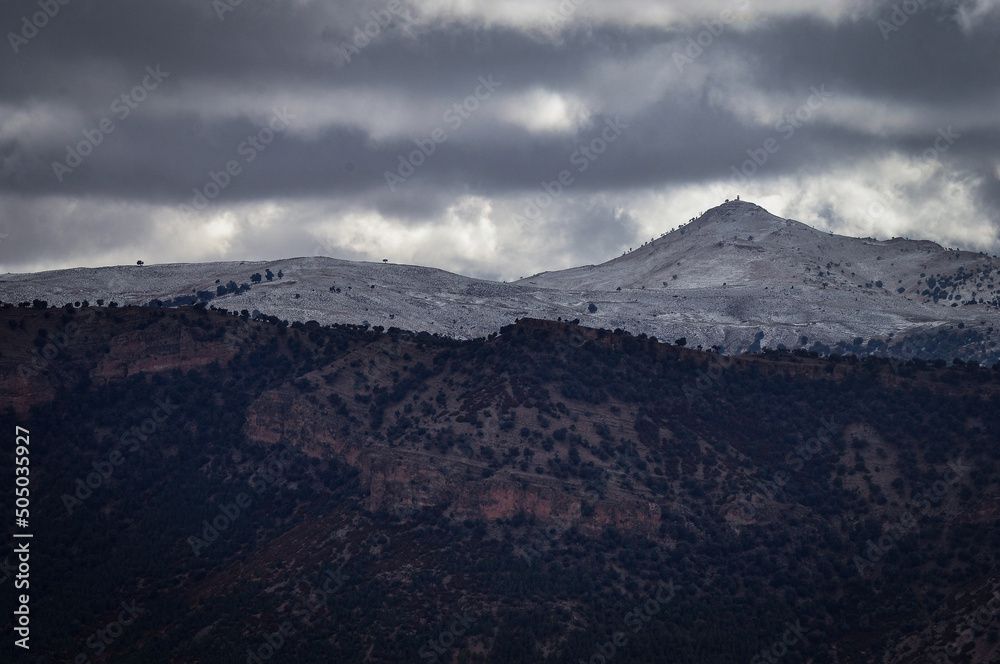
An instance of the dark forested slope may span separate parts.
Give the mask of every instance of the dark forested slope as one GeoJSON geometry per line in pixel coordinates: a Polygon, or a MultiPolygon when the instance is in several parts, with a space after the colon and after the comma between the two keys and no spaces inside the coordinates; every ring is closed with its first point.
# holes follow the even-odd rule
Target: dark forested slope
{"type": "MultiPolygon", "coordinates": [[[[16,425],[31,431],[31,649],[25,661],[122,662],[763,662],[986,662],[1000,659],[994,595],[1000,586],[998,488],[1000,373],[995,369],[782,353],[725,357],[637,336],[526,319],[491,338],[464,342],[402,331],[254,320],[200,308],[0,309],[0,431],[12,451],[16,425]]],[[[2,608],[10,624],[15,599],[10,536],[0,548],[2,608]]],[[[13,513],[14,454],[0,456],[4,511],[13,513]]]]}

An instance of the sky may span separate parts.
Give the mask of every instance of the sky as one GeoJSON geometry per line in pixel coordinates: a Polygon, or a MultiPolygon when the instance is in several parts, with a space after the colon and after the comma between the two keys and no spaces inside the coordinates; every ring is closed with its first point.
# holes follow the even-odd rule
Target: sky
{"type": "Polygon", "coordinates": [[[823,0],[707,0],[676,2],[649,0],[352,0],[325,2],[310,0],[7,0],[0,13],[0,273],[121,264],[264,260],[315,255],[431,266],[476,277],[509,281],[541,271],[603,262],[670,230],[737,194],[775,213],[830,232],[883,239],[901,236],[994,254],[1000,249],[1000,0],[823,0]]]}

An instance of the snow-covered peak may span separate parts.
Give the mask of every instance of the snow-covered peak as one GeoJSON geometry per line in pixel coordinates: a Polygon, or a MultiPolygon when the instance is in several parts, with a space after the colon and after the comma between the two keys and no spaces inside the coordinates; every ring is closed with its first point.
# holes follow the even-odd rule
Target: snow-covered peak
{"type": "Polygon", "coordinates": [[[956,271],[955,259],[960,258],[972,271],[976,265],[989,263],[987,256],[965,252],[948,252],[933,242],[896,239],[883,241],[834,235],[795,221],[781,218],[748,201],[728,201],[655,240],[603,264],[541,274],[522,280],[518,284],[575,290],[602,290],[662,288],[683,289],[765,284],[775,288],[814,284],[822,287],[852,289],[879,282],[897,284],[893,288],[919,289],[922,275],[956,271]]]}
{"type": "Polygon", "coordinates": [[[39,299],[58,306],[83,300],[145,305],[155,299],[177,303],[208,300],[213,307],[273,315],[285,320],[364,324],[434,332],[461,338],[485,336],[521,317],[576,320],[587,326],[650,334],[662,339],[686,338],[691,346],[721,346],[730,351],[781,344],[793,348],[811,344],[896,339],[904,335],[955,329],[968,336],[967,347],[986,360],[998,356],[991,328],[1000,328],[1000,261],[983,254],[945,250],[933,242],[898,239],[884,241],[839,236],[773,215],[749,201],[728,201],[666,234],[604,264],[540,274],[508,285],[416,266],[359,262],[317,257],[272,261],[105,267],[0,276],[0,301],[21,302],[39,299]]]}

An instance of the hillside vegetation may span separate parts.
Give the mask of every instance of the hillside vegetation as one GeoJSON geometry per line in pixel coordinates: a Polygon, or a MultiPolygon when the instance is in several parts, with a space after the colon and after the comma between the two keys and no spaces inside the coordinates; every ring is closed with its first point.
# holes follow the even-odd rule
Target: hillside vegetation
{"type": "MultiPolygon", "coordinates": [[[[34,632],[28,662],[525,662],[844,663],[988,662],[1000,659],[994,595],[1000,587],[1000,445],[1000,367],[784,352],[725,356],[647,337],[553,321],[521,320],[488,337],[464,341],[400,330],[237,316],[201,307],[0,308],[0,430],[31,429],[34,632]],[[134,620],[118,625],[124,604],[136,607],[134,620]]],[[[12,455],[0,456],[0,474],[13,486],[12,455]]],[[[13,594],[8,577],[1,605],[10,622],[13,594]]],[[[14,559],[6,536],[0,559],[14,559]]]]}

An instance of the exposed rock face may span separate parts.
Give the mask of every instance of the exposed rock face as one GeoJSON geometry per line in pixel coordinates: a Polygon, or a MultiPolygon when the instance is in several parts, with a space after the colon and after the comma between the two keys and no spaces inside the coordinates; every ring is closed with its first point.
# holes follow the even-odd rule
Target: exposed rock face
{"type": "MultiPolygon", "coordinates": [[[[648,593],[660,579],[677,580],[684,594],[674,613],[662,614],[662,634],[698,635],[697,649],[728,640],[732,650],[689,657],[690,661],[749,661],[744,644],[778,638],[760,628],[810,614],[816,643],[827,643],[837,655],[814,660],[907,664],[957,645],[966,662],[999,662],[996,643],[968,627],[997,590],[1000,368],[813,357],[806,351],[730,357],[612,331],[524,319],[488,339],[460,342],[428,334],[255,321],[205,310],[112,309],[87,322],[87,312],[0,310],[0,409],[52,399],[51,408],[15,420],[37,432],[40,419],[51,426],[32,461],[57,513],[41,520],[46,568],[66,570],[48,602],[76,621],[76,599],[92,600],[84,575],[103,566],[123,571],[119,586],[138,589],[157,610],[179,611],[167,624],[153,620],[112,655],[117,661],[201,656],[208,640],[226,629],[218,660],[248,636],[271,632],[326,572],[344,571],[355,589],[336,595],[337,620],[302,621],[303,643],[320,645],[322,661],[407,661],[440,627],[426,617],[474,609],[490,634],[516,634],[547,619],[547,641],[534,650],[576,662],[577,653],[548,648],[632,612],[648,593]],[[69,521],[57,493],[111,465],[106,424],[142,420],[159,394],[176,395],[179,411],[144,451],[114,471],[69,521]],[[938,498],[914,529],[904,525],[929,492],[938,498]],[[371,649],[409,633],[408,655],[371,649]],[[331,656],[326,650],[348,634],[355,650],[331,656]]],[[[69,662],[80,642],[70,638],[49,658],[69,662]]],[[[656,634],[649,651],[628,661],[658,661],[663,646],[656,634]]],[[[321,661],[298,652],[290,639],[282,654],[296,661],[321,661]]],[[[502,661],[493,643],[484,640],[483,659],[502,661]]],[[[98,611],[80,636],[109,623],[98,611]]],[[[515,655],[510,661],[539,661],[545,657],[515,655]]]]}
{"type": "MultiPolygon", "coordinates": [[[[294,383],[264,393],[248,407],[244,433],[249,441],[265,444],[290,444],[313,456],[339,459],[356,468],[369,491],[367,508],[405,515],[426,506],[443,506],[452,518],[495,520],[523,515],[595,531],[609,525],[626,530],[649,530],[660,526],[662,508],[614,479],[618,475],[600,455],[594,428],[597,422],[611,423],[625,436],[631,429],[636,413],[622,409],[615,413],[570,399],[560,402],[560,411],[542,417],[543,404],[552,404],[549,389],[512,372],[492,372],[470,381],[461,362],[455,367],[416,344],[384,338],[376,345],[346,356],[294,383]],[[594,484],[553,471],[551,464],[571,456],[565,440],[567,425],[580,432],[576,463],[589,464],[602,480],[594,484]],[[540,427],[563,431],[559,446],[546,445],[527,433],[540,427]],[[390,392],[395,395],[382,416],[373,419],[374,406],[390,392]],[[419,428],[418,436],[393,433],[394,429],[411,432],[419,428]],[[427,370],[416,379],[406,371],[427,370]],[[408,428],[401,426],[409,417],[415,421],[408,428]],[[538,424],[549,417],[559,421],[538,424]],[[439,445],[442,436],[452,442],[439,445]]],[[[566,353],[589,342],[607,348],[613,335],[547,321],[524,319],[514,327],[528,335],[553,335],[566,353]]]]}
{"type": "Polygon", "coordinates": [[[421,450],[393,447],[370,436],[340,434],[344,419],[317,406],[293,387],[266,393],[250,406],[244,432],[250,441],[265,444],[290,444],[316,457],[334,456],[358,469],[370,492],[366,507],[373,511],[383,510],[404,515],[425,506],[448,505],[451,516],[461,519],[509,519],[521,513],[547,523],[575,524],[583,530],[597,531],[609,525],[628,530],[648,530],[660,524],[660,506],[612,488],[603,495],[584,491],[578,483],[504,469],[484,478],[485,463],[453,454],[444,455],[421,450]],[[588,515],[583,517],[584,505],[589,505],[588,515]]]}
{"type": "Polygon", "coordinates": [[[98,315],[95,310],[88,310],[83,313],[64,318],[50,311],[0,309],[0,317],[4,326],[0,342],[0,407],[12,406],[17,413],[24,414],[34,405],[44,403],[54,398],[59,384],[74,366],[74,360],[92,347],[86,331],[98,315]]]}
{"type": "Polygon", "coordinates": [[[225,363],[237,353],[235,345],[219,341],[196,340],[188,329],[171,330],[152,328],[131,332],[113,338],[108,342],[109,350],[91,372],[91,377],[97,380],[121,379],[142,372],[154,373],[178,369],[185,371],[217,362],[225,363]]]}
{"type": "Polygon", "coordinates": [[[5,331],[0,348],[0,408],[13,407],[16,412],[24,414],[33,406],[53,400],[60,386],[73,385],[86,376],[99,385],[141,373],[159,373],[177,369],[185,371],[215,363],[225,364],[241,349],[235,337],[217,334],[210,336],[199,328],[161,322],[119,333],[114,330],[119,327],[107,319],[115,317],[125,324],[144,315],[140,310],[87,308],[69,315],[59,310],[0,310],[0,321],[27,315],[31,324],[14,332],[5,331]]]}

